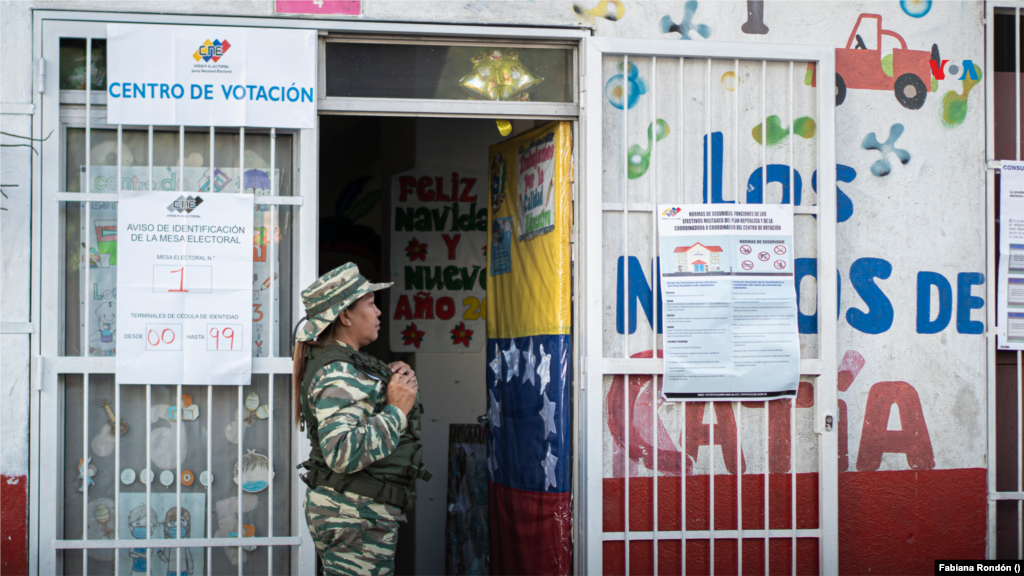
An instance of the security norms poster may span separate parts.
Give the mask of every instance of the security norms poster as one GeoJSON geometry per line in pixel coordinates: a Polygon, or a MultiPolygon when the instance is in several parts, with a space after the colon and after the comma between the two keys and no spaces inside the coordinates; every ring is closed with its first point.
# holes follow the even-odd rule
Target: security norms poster
{"type": "Polygon", "coordinates": [[[391,280],[396,283],[391,291],[389,309],[391,350],[398,352],[478,352],[486,338],[486,256],[487,198],[483,171],[475,167],[446,165],[419,167],[394,177],[392,184],[391,280]]]}
{"type": "Polygon", "coordinates": [[[117,225],[119,248],[117,316],[118,320],[116,375],[118,384],[182,384],[249,385],[252,361],[251,283],[252,279],[253,194],[201,194],[134,191],[120,193],[117,225]]]}

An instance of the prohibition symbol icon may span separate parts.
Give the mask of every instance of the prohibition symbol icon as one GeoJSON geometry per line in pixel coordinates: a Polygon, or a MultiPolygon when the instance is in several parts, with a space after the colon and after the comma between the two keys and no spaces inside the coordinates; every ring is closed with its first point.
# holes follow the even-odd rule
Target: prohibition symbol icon
{"type": "Polygon", "coordinates": [[[750,254],[752,250],[750,246],[748,245],[742,245],[739,250],[741,254],[745,255],[750,254]]]}
{"type": "Polygon", "coordinates": [[[754,266],[753,262],[748,260],[743,262],[742,261],[742,265],[743,269],[747,270],[751,270],[754,266]]]}
{"type": "Polygon", "coordinates": [[[770,260],[770,255],[766,252],[760,252],[758,255],[759,260],[766,262],[770,260]]]}
{"type": "Polygon", "coordinates": [[[786,247],[783,245],[777,245],[774,249],[775,254],[780,255],[784,255],[786,252],[786,247]]]}
{"type": "Polygon", "coordinates": [[[776,260],[774,263],[774,267],[777,269],[781,270],[785,268],[787,263],[783,260],[776,260]]]}

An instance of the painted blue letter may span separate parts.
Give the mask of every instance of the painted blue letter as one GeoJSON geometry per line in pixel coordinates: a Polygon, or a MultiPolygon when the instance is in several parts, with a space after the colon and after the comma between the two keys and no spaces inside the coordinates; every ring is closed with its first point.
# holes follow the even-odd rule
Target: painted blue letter
{"type": "Polygon", "coordinates": [[[868,334],[879,334],[887,331],[892,325],[894,314],[891,303],[884,293],[874,282],[874,278],[886,279],[890,277],[892,270],[891,264],[886,260],[874,258],[860,258],[853,263],[850,270],[850,280],[855,290],[868,307],[870,311],[866,313],[856,308],[849,308],[846,316],[848,323],[854,328],[868,334]]]}
{"type": "MultiPolygon", "coordinates": [[[[853,204],[850,198],[837,186],[837,222],[841,223],[847,221],[852,217],[854,210],[853,204]]],[[[854,168],[841,164],[837,164],[837,182],[851,182],[856,178],[857,174],[854,168]]],[[[817,170],[812,175],[812,188],[817,192],[816,178],[817,170]]]]}
{"type": "Polygon", "coordinates": [[[981,308],[986,304],[982,298],[971,295],[971,286],[984,284],[984,275],[980,273],[959,273],[957,277],[957,331],[962,334],[982,334],[984,330],[984,323],[980,321],[971,321],[970,316],[970,310],[981,308]]]}
{"type": "MultiPolygon", "coordinates": [[[[647,281],[647,277],[638,259],[632,255],[629,259],[629,305],[628,310],[629,334],[635,333],[637,326],[637,303],[638,299],[649,322],[653,325],[653,301],[654,291],[647,281]]],[[[618,333],[624,333],[624,320],[623,316],[624,300],[624,278],[623,257],[619,257],[617,268],[617,287],[616,328],[618,333]]],[[[659,316],[658,321],[658,332],[662,333],[662,324],[661,320],[662,306],[660,286],[660,261],[655,271],[654,280],[659,300],[658,307],[659,316]]]]}
{"type": "MultiPolygon", "coordinates": [[[[790,200],[789,166],[778,164],[769,164],[767,174],[766,183],[779,183],[783,185],[782,204],[788,204],[790,200]]],[[[762,176],[762,168],[758,167],[749,177],[747,188],[747,203],[759,204],[763,203],[762,176]]],[[[794,170],[794,205],[800,205],[802,194],[802,179],[798,171],[794,170]]]]}
{"type": "Polygon", "coordinates": [[[952,289],[950,284],[944,276],[938,273],[926,271],[920,271],[917,278],[917,332],[921,334],[932,334],[940,332],[948,325],[952,315],[952,289]],[[931,320],[931,286],[937,287],[939,294],[939,309],[935,321],[931,320]]]}

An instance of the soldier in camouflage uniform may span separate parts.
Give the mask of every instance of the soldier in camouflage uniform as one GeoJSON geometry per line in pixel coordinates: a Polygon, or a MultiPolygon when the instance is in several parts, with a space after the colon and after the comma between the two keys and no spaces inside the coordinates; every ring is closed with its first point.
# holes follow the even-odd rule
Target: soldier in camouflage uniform
{"type": "Polygon", "coordinates": [[[430,478],[423,465],[419,434],[419,401],[415,374],[404,362],[386,363],[357,350],[377,339],[380,312],[373,303],[373,293],[392,284],[372,284],[360,275],[356,265],[349,263],[323,276],[301,294],[308,318],[296,342],[294,371],[297,411],[311,441],[311,459],[299,466],[309,471],[301,478],[310,486],[304,503],[308,525],[326,574],[392,575],[399,522],[407,521],[405,512],[415,500],[414,480],[430,478]]]}

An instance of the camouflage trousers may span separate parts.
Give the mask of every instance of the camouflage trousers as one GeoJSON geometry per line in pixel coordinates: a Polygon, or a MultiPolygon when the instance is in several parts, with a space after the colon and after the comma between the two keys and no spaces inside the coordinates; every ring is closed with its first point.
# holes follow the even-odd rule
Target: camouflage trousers
{"type": "Polygon", "coordinates": [[[337,574],[367,576],[387,576],[394,573],[394,560],[398,537],[398,522],[404,522],[406,518],[397,507],[377,503],[371,498],[344,492],[340,493],[326,487],[321,486],[307,491],[305,509],[308,527],[327,575],[337,574]]]}

